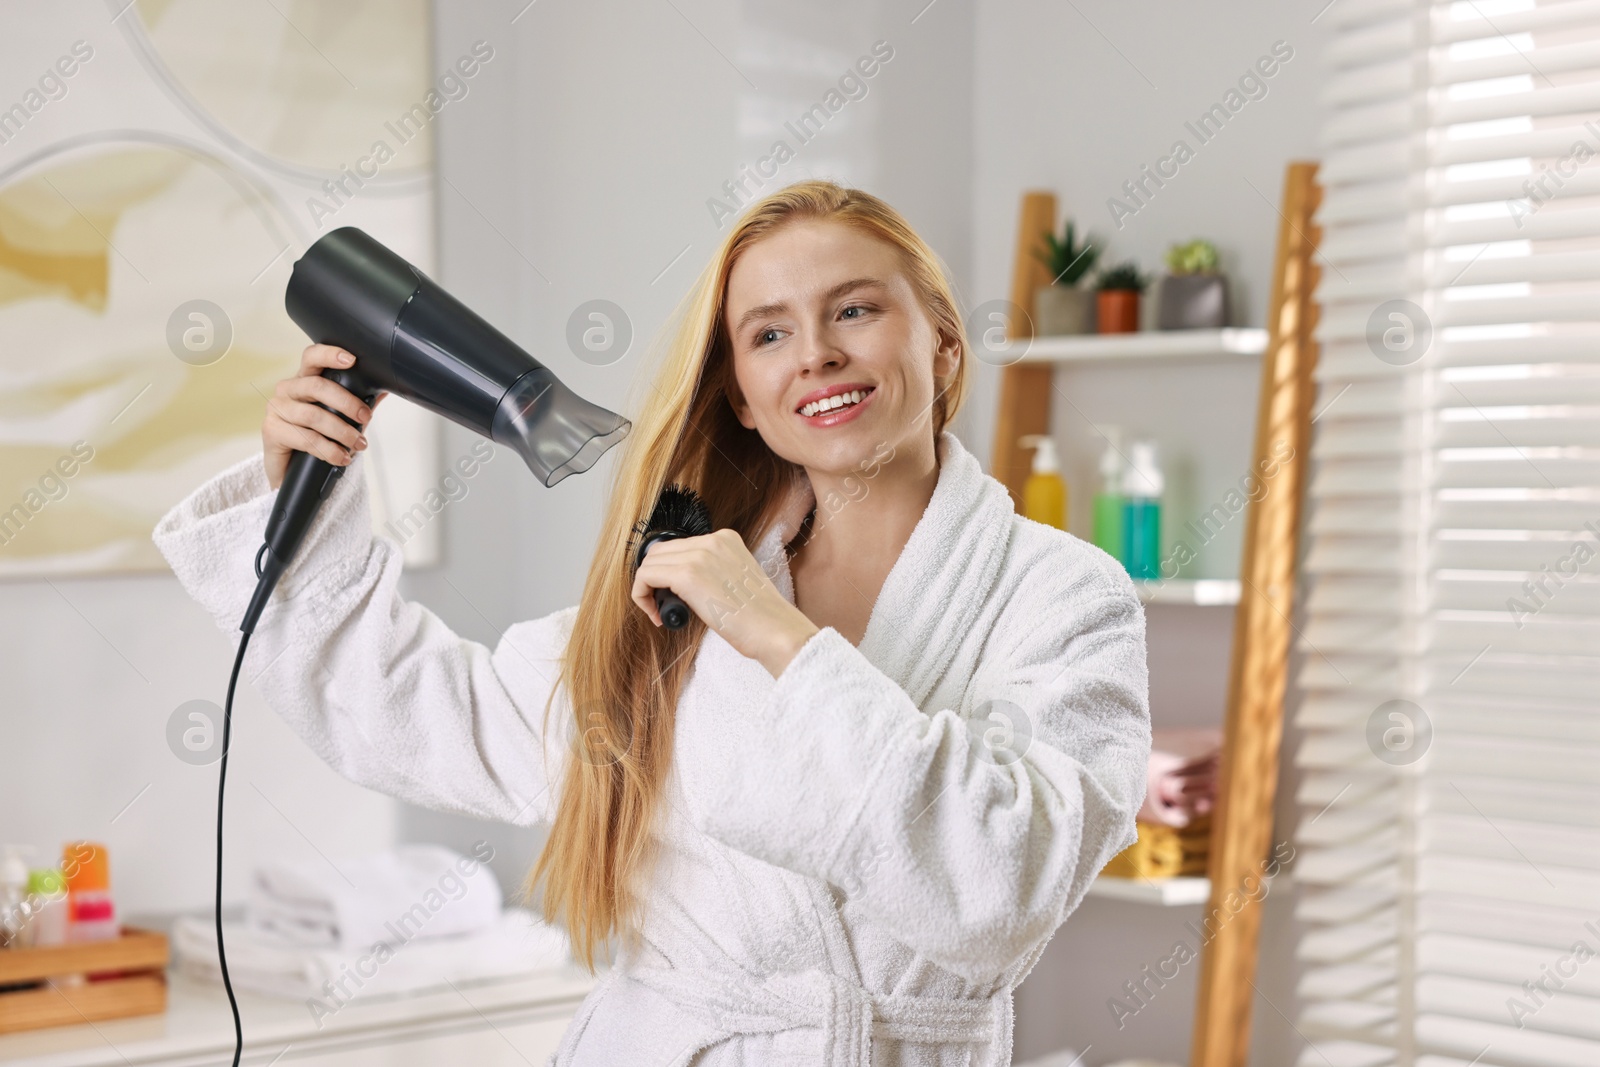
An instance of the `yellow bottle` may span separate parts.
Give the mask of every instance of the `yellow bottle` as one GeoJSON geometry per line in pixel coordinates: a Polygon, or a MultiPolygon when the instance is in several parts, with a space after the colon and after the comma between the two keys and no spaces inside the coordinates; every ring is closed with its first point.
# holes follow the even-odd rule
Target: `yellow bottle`
{"type": "Polygon", "coordinates": [[[1027,435],[1020,439],[1021,446],[1035,448],[1032,472],[1024,485],[1023,500],[1025,517],[1063,530],[1067,530],[1067,487],[1061,475],[1054,440],[1047,435],[1027,435]]]}

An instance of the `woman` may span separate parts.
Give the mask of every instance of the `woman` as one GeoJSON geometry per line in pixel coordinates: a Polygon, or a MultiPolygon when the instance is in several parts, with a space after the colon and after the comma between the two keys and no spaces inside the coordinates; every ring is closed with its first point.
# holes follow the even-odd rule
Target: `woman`
{"type": "MultiPolygon", "coordinates": [[[[1015,515],[1009,496],[946,428],[966,390],[968,363],[961,318],[935,255],[895,211],[873,196],[826,182],[801,182],[754,204],[724,241],[687,300],[676,336],[623,448],[606,519],[580,604],[510,627],[491,653],[398,594],[399,546],[372,535],[362,476],[340,478],[250,644],[245,671],[273,708],[343,776],[420,805],[552,829],[526,888],[542,885],[546,918],[565,923],[581,961],[618,934],[617,960],[577,1012],[555,1064],[1010,1064],[1013,991],[1109,857],[1133,842],[1150,746],[1143,611],[1123,568],[1087,542],[1015,515]],[[655,545],[634,574],[629,536],[670,480],[692,485],[708,504],[717,532],[655,545]],[[680,632],[660,627],[652,590],[671,587],[695,615],[680,632]]],[[[204,485],[162,521],[153,536],[187,588],[233,634],[253,588],[252,559],[291,449],[355,467],[366,441],[313,399],[367,422],[372,412],[319,373],[349,353],[314,345],[268,407],[263,450],[204,485]]]]}

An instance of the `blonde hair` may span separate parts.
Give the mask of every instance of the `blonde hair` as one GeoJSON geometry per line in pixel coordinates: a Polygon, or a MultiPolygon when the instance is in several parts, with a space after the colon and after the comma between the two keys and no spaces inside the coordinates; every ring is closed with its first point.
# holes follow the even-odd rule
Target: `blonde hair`
{"type": "Polygon", "coordinates": [[[676,330],[621,453],[602,529],[604,533],[592,561],[560,672],[573,714],[573,750],[568,754],[555,817],[546,844],[523,887],[527,899],[544,878],[543,915],[569,930],[575,955],[593,974],[595,949],[613,934],[636,935],[652,851],[652,826],[671,761],[677,698],[707,629],[696,615],[679,631],[656,627],[630,599],[634,523],[650,514],[665,484],[677,481],[698,491],[718,526],[732,528],[753,546],[775,517],[783,496],[769,489],[788,485],[797,468],[771,451],[757,432],[739,424],[729,400],[733,379],[731,344],[723,321],[726,286],[732,266],[747,248],[789,223],[805,220],[840,222],[896,247],[907,275],[945,345],[953,345],[958,358],[950,377],[936,380],[931,424],[935,440],[959,409],[967,390],[967,347],[960,312],[939,258],[898,213],[875,195],[816,179],[789,185],[754,204],[735,224],[679,308],[676,330]]]}

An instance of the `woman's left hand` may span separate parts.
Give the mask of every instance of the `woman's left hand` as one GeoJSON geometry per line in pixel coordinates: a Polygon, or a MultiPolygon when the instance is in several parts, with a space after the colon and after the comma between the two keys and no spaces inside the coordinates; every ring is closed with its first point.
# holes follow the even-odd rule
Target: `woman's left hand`
{"type": "Polygon", "coordinates": [[[635,575],[630,598],[658,625],[662,625],[653,594],[656,588],[669,588],[740,654],[760,661],[776,678],[818,627],[780,593],[734,529],[724,528],[707,535],[656,542],[648,550],[635,575]]]}

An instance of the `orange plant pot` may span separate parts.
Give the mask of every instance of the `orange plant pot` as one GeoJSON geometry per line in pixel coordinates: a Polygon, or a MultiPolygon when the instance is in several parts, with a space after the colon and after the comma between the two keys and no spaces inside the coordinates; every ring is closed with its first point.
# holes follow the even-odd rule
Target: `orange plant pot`
{"type": "Polygon", "coordinates": [[[1098,332],[1102,334],[1137,332],[1139,327],[1140,293],[1136,290],[1102,290],[1097,292],[1097,312],[1098,332]]]}

